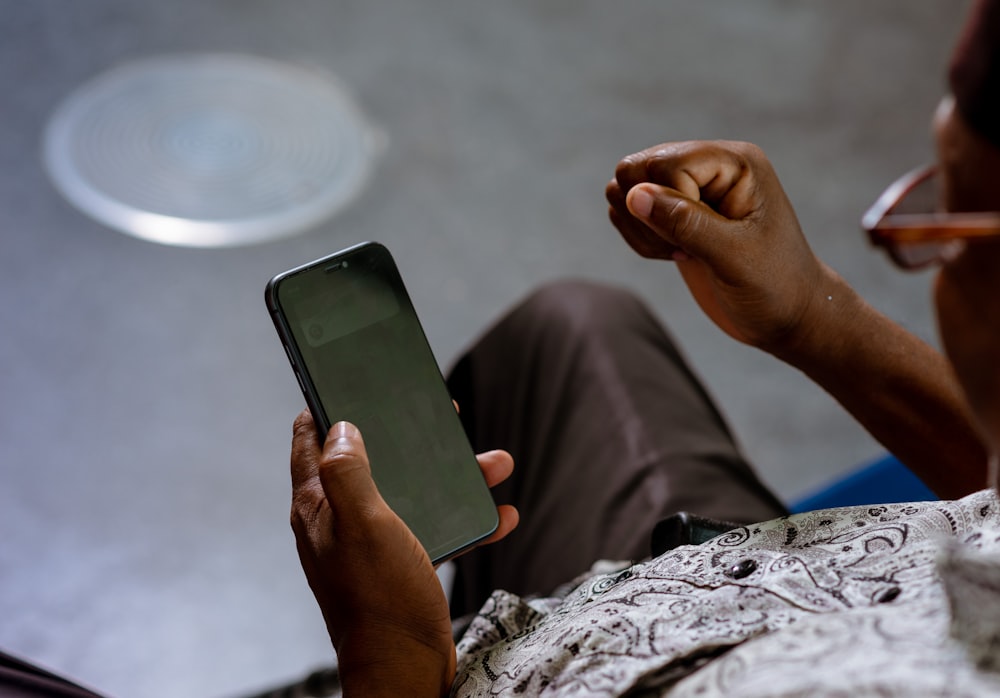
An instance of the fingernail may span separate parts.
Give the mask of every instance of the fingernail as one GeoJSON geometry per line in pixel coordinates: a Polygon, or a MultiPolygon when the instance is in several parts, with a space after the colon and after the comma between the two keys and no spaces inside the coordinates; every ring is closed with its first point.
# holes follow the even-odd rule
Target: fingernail
{"type": "Polygon", "coordinates": [[[653,198],[651,194],[643,188],[635,187],[628,194],[626,203],[631,213],[635,216],[642,219],[647,219],[652,211],[653,205],[653,198]]]}
{"type": "Polygon", "coordinates": [[[340,439],[341,438],[355,438],[359,433],[358,429],[352,424],[346,421],[341,421],[334,425],[332,430],[334,438],[340,439]]]}

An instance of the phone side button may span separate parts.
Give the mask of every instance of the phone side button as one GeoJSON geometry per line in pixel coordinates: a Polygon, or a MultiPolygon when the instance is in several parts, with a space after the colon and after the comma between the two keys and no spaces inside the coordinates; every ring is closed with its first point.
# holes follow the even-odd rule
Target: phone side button
{"type": "Polygon", "coordinates": [[[298,372],[299,371],[295,371],[295,375],[301,390],[305,393],[305,387],[301,377],[298,372]]]}

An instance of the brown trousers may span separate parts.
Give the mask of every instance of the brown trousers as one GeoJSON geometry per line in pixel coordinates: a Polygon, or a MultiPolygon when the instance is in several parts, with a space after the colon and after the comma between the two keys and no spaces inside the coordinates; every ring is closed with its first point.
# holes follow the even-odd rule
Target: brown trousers
{"type": "Polygon", "coordinates": [[[759,480],[739,450],[725,422],[663,328],[643,303],[628,292],[587,282],[560,282],[540,289],[506,315],[457,361],[447,380],[453,396],[460,404],[462,421],[477,452],[498,448],[508,450],[515,459],[515,474],[493,492],[498,503],[512,503],[520,510],[521,524],[506,540],[474,551],[457,560],[451,611],[456,616],[477,610],[493,589],[501,588],[518,594],[545,593],[585,571],[598,559],[637,560],[649,557],[649,535],[657,521],[681,511],[721,520],[746,523],[774,518],[788,511],[759,480]]]}

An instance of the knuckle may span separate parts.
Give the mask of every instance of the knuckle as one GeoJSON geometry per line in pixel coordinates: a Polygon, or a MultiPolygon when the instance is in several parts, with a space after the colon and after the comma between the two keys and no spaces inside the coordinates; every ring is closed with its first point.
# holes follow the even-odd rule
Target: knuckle
{"type": "Polygon", "coordinates": [[[682,199],[676,199],[661,213],[659,219],[663,222],[664,232],[669,238],[672,243],[682,247],[698,233],[698,223],[700,219],[690,201],[682,199]]]}
{"type": "Polygon", "coordinates": [[[339,450],[333,453],[324,453],[320,463],[321,468],[333,470],[336,473],[348,473],[365,469],[365,463],[360,453],[353,450],[339,450]]]}
{"type": "Polygon", "coordinates": [[[289,517],[292,530],[298,535],[307,533],[311,528],[318,515],[321,504],[315,501],[314,497],[308,496],[304,493],[300,492],[293,493],[292,504],[289,517]]]}
{"type": "Polygon", "coordinates": [[[307,431],[314,429],[313,421],[311,415],[306,411],[301,411],[296,417],[293,423],[292,429],[294,437],[301,437],[306,435],[307,431]]]}
{"type": "Polygon", "coordinates": [[[616,179],[628,173],[637,165],[641,158],[641,153],[635,153],[626,156],[620,160],[616,167],[616,179]]]}
{"type": "Polygon", "coordinates": [[[615,169],[615,181],[621,185],[626,189],[633,183],[643,178],[643,173],[645,172],[649,151],[642,151],[642,152],[631,154],[621,159],[615,169]]]}
{"type": "Polygon", "coordinates": [[[745,142],[741,142],[734,145],[733,149],[738,158],[738,162],[744,174],[748,174],[754,176],[770,168],[770,162],[765,152],[758,146],[752,143],[745,142]]]}
{"type": "Polygon", "coordinates": [[[748,142],[739,142],[734,144],[734,148],[741,152],[746,157],[751,160],[759,160],[767,157],[764,152],[758,145],[748,142]]]}

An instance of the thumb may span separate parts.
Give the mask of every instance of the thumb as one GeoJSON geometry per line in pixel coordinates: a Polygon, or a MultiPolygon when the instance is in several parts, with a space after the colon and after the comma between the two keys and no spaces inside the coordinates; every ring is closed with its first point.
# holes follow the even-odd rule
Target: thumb
{"type": "Polygon", "coordinates": [[[674,189],[650,183],[641,183],[632,188],[626,198],[626,204],[631,214],[666,242],[678,248],[685,257],[700,258],[710,263],[717,252],[720,234],[731,222],[702,201],[691,199],[674,189]]]}
{"type": "Polygon", "coordinates": [[[383,502],[372,476],[368,457],[360,431],[350,422],[339,422],[332,427],[327,435],[319,465],[319,478],[327,500],[335,513],[342,514],[346,508],[365,510],[371,510],[380,506],[383,502]]]}

